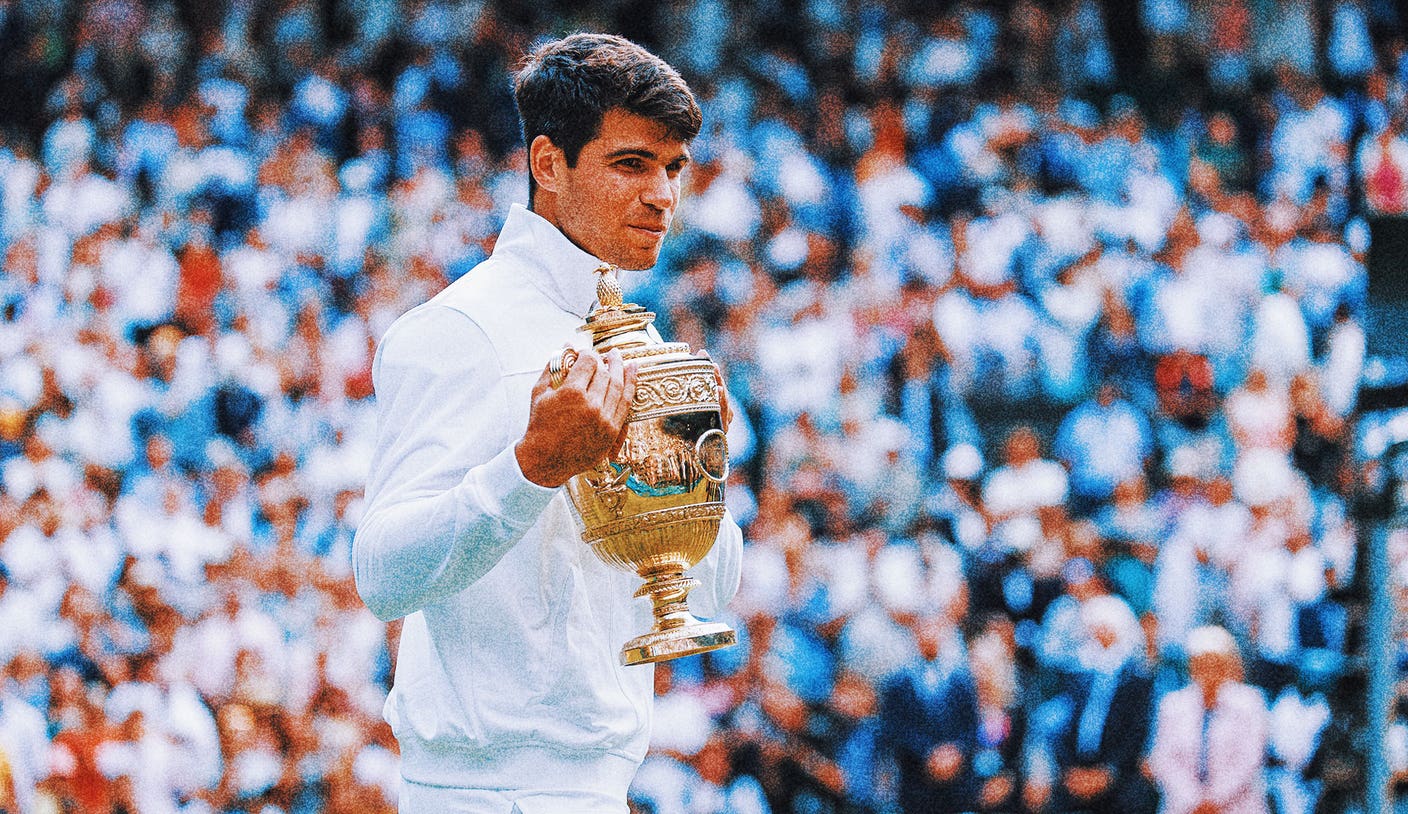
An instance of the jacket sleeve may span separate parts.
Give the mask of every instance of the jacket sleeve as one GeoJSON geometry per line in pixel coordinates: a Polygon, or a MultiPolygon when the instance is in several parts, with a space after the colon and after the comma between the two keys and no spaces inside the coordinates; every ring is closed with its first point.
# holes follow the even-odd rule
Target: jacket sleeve
{"type": "Polygon", "coordinates": [[[719,534],[707,555],[690,571],[691,575],[700,580],[701,585],[689,593],[688,602],[692,613],[702,618],[708,619],[720,616],[737,591],[740,584],[743,540],[742,532],[730,513],[726,512],[720,526],[719,534]]]}
{"type": "Polygon", "coordinates": [[[1115,771],[1130,776],[1138,771],[1141,760],[1149,748],[1152,708],[1152,680],[1143,674],[1129,670],[1122,676],[1105,725],[1111,740],[1110,748],[1102,757],[1115,771]]]}
{"type": "Polygon", "coordinates": [[[366,510],[353,541],[353,568],[358,591],[371,611],[384,621],[402,617],[461,591],[488,572],[535,522],[557,490],[534,485],[523,476],[513,448],[517,413],[505,398],[497,356],[487,336],[470,317],[447,307],[428,304],[408,313],[394,324],[379,346],[372,373],[378,405],[377,441],[366,488],[366,510]]]}
{"type": "Polygon", "coordinates": [[[1161,700],[1158,709],[1152,748],[1148,760],[1163,800],[1163,811],[1169,814],[1184,814],[1191,811],[1203,797],[1195,763],[1196,756],[1190,755],[1186,729],[1192,725],[1186,721],[1179,707],[1177,693],[1170,693],[1161,700]]]}
{"type": "Polygon", "coordinates": [[[1207,796],[1219,805],[1233,807],[1237,801],[1250,798],[1259,787],[1263,776],[1267,739],[1267,717],[1265,700],[1258,689],[1243,685],[1232,689],[1239,690],[1236,707],[1237,725],[1227,729],[1234,737],[1214,740],[1210,750],[1217,769],[1210,774],[1207,796]]]}

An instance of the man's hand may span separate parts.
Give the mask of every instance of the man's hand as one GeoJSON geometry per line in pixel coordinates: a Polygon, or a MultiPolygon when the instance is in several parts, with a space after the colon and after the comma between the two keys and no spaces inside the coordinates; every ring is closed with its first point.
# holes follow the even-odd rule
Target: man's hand
{"type": "Polygon", "coordinates": [[[521,471],[530,482],[547,487],[559,487],[573,476],[594,466],[619,448],[634,394],[636,367],[623,362],[619,351],[613,350],[604,356],[592,350],[580,352],[560,387],[552,388],[546,368],[533,389],[528,428],[514,448],[521,471]]]}
{"type": "Polygon", "coordinates": [[[939,746],[931,751],[926,762],[926,768],[930,778],[938,782],[947,782],[952,780],[956,777],[963,765],[963,758],[961,750],[954,744],[947,743],[939,746]]]}
{"type": "MultiPolygon", "coordinates": [[[[730,425],[733,416],[725,379],[721,369],[718,364],[714,363],[716,381],[718,385],[722,428],[726,433],[730,425]]],[[[694,355],[712,361],[712,357],[706,349],[698,349],[694,355]]]]}
{"type": "Polygon", "coordinates": [[[1006,802],[1014,790],[1014,783],[1011,775],[1007,773],[1001,773],[990,778],[982,785],[980,793],[980,803],[986,808],[992,809],[1000,806],[1006,802]]]}
{"type": "Polygon", "coordinates": [[[1103,794],[1109,789],[1113,779],[1111,771],[1103,767],[1076,767],[1067,771],[1064,782],[1067,789],[1077,800],[1091,800],[1103,794]]]}
{"type": "Polygon", "coordinates": [[[1034,811],[1040,810],[1045,807],[1051,796],[1051,786],[1045,781],[1029,780],[1022,792],[1022,799],[1027,808],[1034,811]]]}

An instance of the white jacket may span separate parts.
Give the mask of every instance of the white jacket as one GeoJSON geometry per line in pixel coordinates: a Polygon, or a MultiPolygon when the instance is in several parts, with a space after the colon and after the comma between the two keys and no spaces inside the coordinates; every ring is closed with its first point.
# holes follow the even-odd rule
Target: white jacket
{"type": "MultiPolygon", "coordinates": [[[[618,651],[627,640],[650,629],[649,603],[631,598],[640,578],[601,563],[584,542],[563,489],[542,488],[524,479],[512,447],[527,427],[531,390],[551,357],[567,343],[582,344],[577,330],[594,301],[597,259],[578,248],[545,219],[515,205],[489,258],[434,298],[397,319],[382,340],[373,369],[379,411],[378,438],[366,492],[367,508],[352,547],[357,590],[371,610],[385,621],[405,616],[394,684],[383,712],[401,744],[403,777],[418,784],[462,788],[535,789],[605,793],[624,801],[627,785],[648,749],[654,670],[618,665],[618,651]]],[[[727,516],[713,550],[693,571],[703,584],[690,595],[691,609],[705,618],[718,614],[738,588],[742,541],[738,526],[727,516]]]]}
{"type": "Polygon", "coordinates": [[[1212,800],[1224,814],[1267,814],[1264,762],[1268,730],[1266,701],[1259,688],[1231,681],[1220,688],[1212,711],[1205,710],[1201,690],[1193,684],[1165,695],[1158,705],[1156,728],[1148,762],[1162,795],[1161,814],[1189,814],[1202,800],[1212,800]],[[1206,747],[1203,743],[1204,715],[1210,715],[1206,747]],[[1199,779],[1199,767],[1206,758],[1206,782],[1199,779]]]}

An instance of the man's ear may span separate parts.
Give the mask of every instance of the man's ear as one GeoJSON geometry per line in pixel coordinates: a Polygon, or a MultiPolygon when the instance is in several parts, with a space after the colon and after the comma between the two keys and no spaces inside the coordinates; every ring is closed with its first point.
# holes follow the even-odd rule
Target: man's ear
{"type": "Polygon", "coordinates": [[[539,134],[533,140],[529,149],[529,168],[538,187],[552,193],[558,192],[563,172],[566,167],[566,159],[564,151],[553,143],[547,135],[539,134]]]}

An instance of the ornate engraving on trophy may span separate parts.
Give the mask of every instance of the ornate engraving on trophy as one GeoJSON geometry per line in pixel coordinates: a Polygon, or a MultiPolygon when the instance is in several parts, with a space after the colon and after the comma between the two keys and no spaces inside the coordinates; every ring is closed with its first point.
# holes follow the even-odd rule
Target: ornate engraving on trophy
{"type": "Polygon", "coordinates": [[[711,375],[697,374],[653,380],[637,380],[632,409],[642,412],[682,406],[695,410],[700,403],[717,402],[718,398],[716,382],[711,375]]]}

